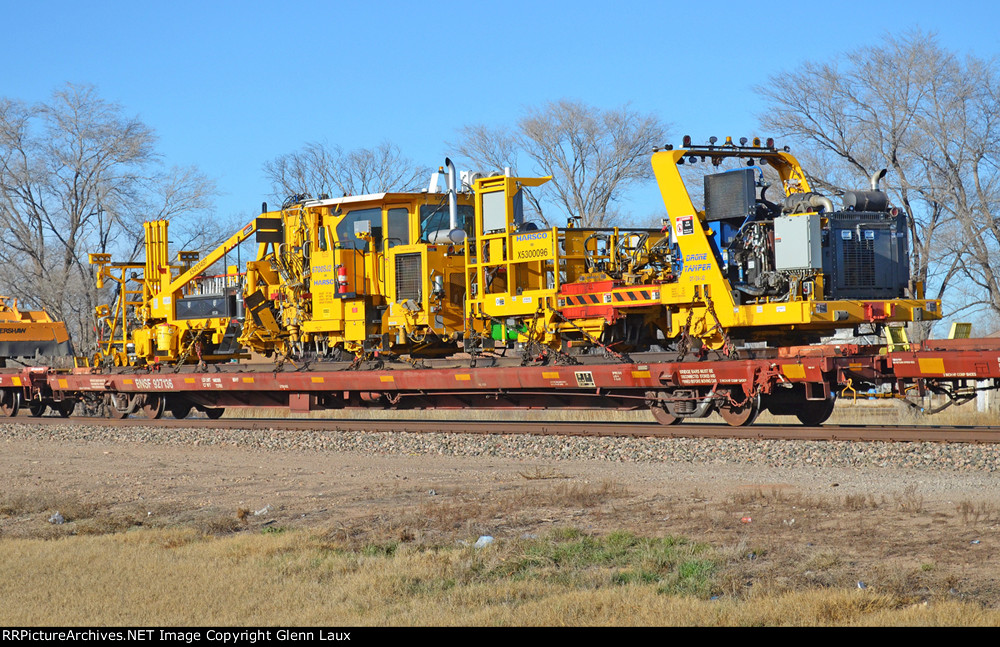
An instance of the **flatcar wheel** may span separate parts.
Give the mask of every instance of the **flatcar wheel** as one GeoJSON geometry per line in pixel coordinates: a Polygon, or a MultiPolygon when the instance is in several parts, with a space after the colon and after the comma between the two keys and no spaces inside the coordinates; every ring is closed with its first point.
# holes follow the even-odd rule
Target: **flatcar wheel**
{"type": "Polygon", "coordinates": [[[832,397],[824,400],[807,400],[802,403],[800,408],[795,414],[798,419],[803,425],[812,427],[821,425],[824,422],[831,416],[834,409],[835,401],[832,397]]]}
{"type": "Polygon", "coordinates": [[[143,404],[143,412],[146,417],[150,419],[157,419],[161,418],[165,408],[165,398],[161,395],[147,395],[144,397],[143,404]]]}
{"type": "Polygon", "coordinates": [[[172,416],[176,419],[183,419],[187,417],[190,413],[192,409],[192,405],[188,404],[176,404],[171,406],[169,410],[172,416]]]}
{"type": "Polygon", "coordinates": [[[221,417],[225,410],[224,406],[217,408],[205,408],[204,412],[207,417],[211,419],[217,419],[221,417]]]}
{"type": "Polygon", "coordinates": [[[123,419],[128,417],[134,409],[132,400],[128,394],[124,393],[118,393],[116,394],[109,394],[105,402],[106,406],[106,414],[108,418],[115,419],[123,419]]]}
{"type": "Polygon", "coordinates": [[[671,415],[663,406],[653,405],[650,410],[657,422],[662,425],[672,425],[679,424],[682,420],[682,418],[671,415]]]}
{"type": "Polygon", "coordinates": [[[4,389],[0,391],[0,413],[8,417],[14,417],[18,414],[20,400],[18,394],[13,390],[4,389]]]}
{"type": "Polygon", "coordinates": [[[74,412],[76,405],[76,401],[71,399],[64,399],[54,407],[62,418],[68,418],[74,412]]]}
{"type": "Polygon", "coordinates": [[[730,402],[718,407],[719,414],[728,425],[736,427],[751,425],[756,419],[760,412],[760,396],[748,397],[739,405],[735,405],[730,402]]]}
{"type": "Polygon", "coordinates": [[[41,417],[45,413],[47,409],[47,405],[39,401],[31,400],[28,405],[29,413],[34,417],[41,417]]]}

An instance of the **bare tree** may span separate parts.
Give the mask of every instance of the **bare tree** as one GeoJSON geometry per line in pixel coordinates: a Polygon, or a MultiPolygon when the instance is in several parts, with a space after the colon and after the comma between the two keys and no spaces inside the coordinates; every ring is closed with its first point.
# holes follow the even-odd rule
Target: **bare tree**
{"type": "Polygon", "coordinates": [[[130,235],[123,238],[119,253],[130,260],[137,258],[141,255],[144,243],[142,222],[149,220],[170,220],[170,244],[173,251],[185,250],[198,251],[214,249],[251,218],[241,214],[221,217],[214,212],[212,199],[216,193],[215,183],[194,167],[172,167],[164,175],[151,178],[142,197],[123,221],[126,230],[130,235]],[[132,244],[131,251],[126,252],[124,246],[127,241],[132,244]]]}
{"type": "Polygon", "coordinates": [[[317,196],[325,194],[333,196],[358,195],[389,191],[409,191],[421,186],[430,175],[430,168],[417,165],[404,157],[397,146],[386,142],[373,149],[363,148],[345,152],[338,146],[332,146],[322,143],[308,143],[299,151],[282,155],[264,164],[264,172],[271,181],[274,195],[279,199],[298,194],[317,196]]]}
{"type": "Polygon", "coordinates": [[[662,144],[666,139],[666,126],[656,116],[640,114],[626,106],[605,111],[579,102],[561,100],[527,112],[518,122],[516,128],[492,128],[482,125],[466,126],[460,130],[460,142],[456,147],[461,154],[483,169],[511,168],[517,173],[521,153],[529,160],[530,174],[551,175],[554,180],[535,192],[526,192],[529,203],[541,220],[548,225],[551,215],[546,213],[549,203],[565,217],[577,219],[583,227],[601,227],[613,225],[621,217],[614,205],[628,188],[653,177],[649,160],[653,145],[662,144]]]}
{"type": "Polygon", "coordinates": [[[0,225],[4,232],[4,242],[0,247],[0,285],[32,306],[45,308],[55,317],[65,320],[79,348],[87,348],[92,340],[92,316],[98,297],[86,255],[90,252],[134,254],[142,234],[141,221],[157,215],[175,217],[207,210],[215,186],[193,168],[160,171],[153,130],[136,118],[125,115],[121,106],[101,99],[93,86],[68,84],[53,93],[50,101],[31,105],[15,99],[0,98],[0,225]]]}
{"type": "Polygon", "coordinates": [[[910,215],[911,258],[915,278],[924,282],[930,294],[949,299],[949,310],[987,310],[1000,315],[1000,267],[995,258],[1000,249],[1000,228],[991,213],[1000,201],[1000,180],[996,173],[1000,159],[998,70],[996,62],[969,57],[963,60],[938,45],[933,35],[917,32],[900,37],[888,37],[877,47],[860,49],[825,64],[806,63],[797,70],[772,77],[758,92],[770,101],[761,119],[762,126],[799,143],[812,152],[801,156],[817,185],[837,192],[857,186],[881,167],[891,169],[886,184],[894,202],[910,215]]]}

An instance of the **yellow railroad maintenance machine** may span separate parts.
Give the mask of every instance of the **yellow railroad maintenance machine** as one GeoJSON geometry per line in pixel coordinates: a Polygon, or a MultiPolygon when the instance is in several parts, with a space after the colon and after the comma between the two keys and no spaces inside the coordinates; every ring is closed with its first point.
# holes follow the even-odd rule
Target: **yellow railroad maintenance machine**
{"type": "Polygon", "coordinates": [[[766,342],[776,345],[811,343],[840,329],[868,325],[874,333],[887,323],[940,319],[940,301],[924,299],[922,284],[910,281],[906,215],[888,204],[888,198],[877,186],[885,170],[871,180],[871,189],[844,193],[844,209],[836,209],[831,199],[811,191],[804,173],[793,156],[759,141],[693,147],[687,137],[683,149],[655,151],[651,162],[670,220],[663,229],[535,229],[519,220],[521,187],[538,185],[546,179],[488,177],[477,182],[475,243],[466,248],[470,281],[469,316],[473,332],[497,340],[508,338],[566,352],[596,346],[613,353],[677,346],[682,357],[689,348],[720,350],[733,357],[739,342],[766,342]],[[705,209],[696,209],[679,171],[683,163],[709,162],[717,166],[736,159],[739,169],[704,175],[705,209]],[[785,194],[774,203],[765,198],[764,166],[775,170],[785,194]]]}
{"type": "Polygon", "coordinates": [[[336,359],[372,356],[376,353],[429,357],[453,354],[460,347],[464,329],[465,265],[463,246],[474,215],[472,191],[463,191],[452,163],[447,159],[447,192],[439,193],[437,174],[426,192],[392,192],[336,198],[290,200],[279,212],[267,213],[260,217],[274,223],[278,241],[255,261],[248,263],[246,277],[246,318],[239,341],[249,350],[282,358],[329,357],[336,359]]]}
{"type": "Polygon", "coordinates": [[[112,305],[98,305],[95,314],[98,342],[93,361],[96,366],[116,366],[195,363],[229,361],[247,357],[236,342],[240,329],[242,298],[240,286],[224,277],[221,288],[206,294],[204,272],[227,253],[256,233],[258,225],[268,221],[256,218],[218,247],[203,257],[197,252],[179,251],[177,263],[169,262],[168,220],[144,222],[145,262],[113,262],[110,254],[89,254],[89,262],[97,266],[96,285],[100,290],[108,280],[117,284],[112,305]]]}
{"type": "Polygon", "coordinates": [[[91,262],[99,265],[98,282],[111,278],[120,284],[115,307],[99,306],[97,314],[105,332],[97,360],[117,365],[237,361],[254,352],[282,361],[318,358],[366,360],[382,356],[416,359],[468,353],[475,357],[516,346],[524,362],[577,362],[577,356],[595,352],[625,360],[628,353],[657,349],[736,357],[741,344],[753,342],[779,346],[813,342],[842,328],[868,327],[874,333],[889,323],[940,319],[940,301],[924,299],[923,286],[910,280],[906,215],[890,205],[875,176],[868,190],[845,192],[843,209],[811,189],[797,160],[770,140],[693,146],[687,137],[682,148],[655,151],[651,161],[669,218],[662,229],[541,227],[526,214],[524,192],[551,179],[458,173],[447,159],[447,190],[440,192],[436,175],[427,191],[313,199],[297,196],[277,211],[265,212],[206,257],[183,251],[175,265],[168,262],[167,222],[146,223],[146,262],[118,265],[105,255],[91,255],[91,262]],[[204,270],[253,234],[258,254],[221,292],[208,296],[202,288],[204,270]],[[695,162],[736,163],[737,169],[704,175],[704,210],[695,207],[679,169],[695,162]],[[769,201],[767,176],[780,183],[783,195],[769,201]]]}
{"type": "Polygon", "coordinates": [[[90,254],[90,262],[98,266],[97,284],[100,289],[107,280],[117,283],[113,304],[98,306],[96,313],[100,338],[95,364],[115,366],[230,362],[249,358],[252,352],[277,359],[326,358],[338,359],[371,356],[376,353],[434,356],[453,354],[460,346],[464,328],[465,277],[463,243],[474,217],[472,193],[457,185],[458,174],[448,159],[447,190],[440,193],[436,175],[427,191],[313,199],[295,195],[278,212],[266,210],[223,244],[203,257],[196,252],[180,252],[176,262],[170,263],[167,221],[145,222],[145,261],[116,264],[108,254],[90,254]],[[258,246],[256,259],[247,263],[244,274],[231,271],[210,287],[203,272],[252,235],[258,246]]]}

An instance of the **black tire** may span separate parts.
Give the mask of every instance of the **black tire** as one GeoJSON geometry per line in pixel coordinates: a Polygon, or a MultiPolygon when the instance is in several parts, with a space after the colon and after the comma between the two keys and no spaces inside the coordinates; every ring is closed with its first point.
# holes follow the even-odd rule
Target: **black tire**
{"type": "Polygon", "coordinates": [[[76,400],[68,399],[60,402],[54,407],[62,418],[67,418],[71,416],[75,409],[76,405],[76,400]]]}
{"type": "Polygon", "coordinates": [[[807,400],[802,403],[801,407],[795,414],[796,418],[805,426],[814,427],[820,425],[828,419],[832,414],[835,404],[835,398],[829,398],[825,400],[807,400]]]}
{"type": "Polygon", "coordinates": [[[173,404],[169,409],[171,415],[176,419],[184,419],[189,415],[193,407],[188,403],[173,404]]]}

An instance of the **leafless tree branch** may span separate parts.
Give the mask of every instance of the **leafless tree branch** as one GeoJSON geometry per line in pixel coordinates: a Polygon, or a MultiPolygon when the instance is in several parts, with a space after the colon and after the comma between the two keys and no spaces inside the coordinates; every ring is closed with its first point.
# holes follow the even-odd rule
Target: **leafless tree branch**
{"type": "Polygon", "coordinates": [[[807,63],[793,71],[772,77],[756,91],[768,100],[767,110],[760,118],[762,126],[815,152],[801,156],[812,170],[817,185],[838,192],[859,184],[881,167],[889,167],[886,190],[910,216],[911,259],[915,278],[924,282],[930,293],[943,296],[952,311],[975,305],[1000,317],[1000,265],[995,260],[1000,248],[1000,222],[992,215],[1000,200],[1000,127],[1000,87],[996,60],[962,59],[941,47],[932,34],[913,32],[900,36],[888,36],[876,47],[857,50],[826,64],[807,63]]]}
{"type": "Polygon", "coordinates": [[[457,151],[484,170],[500,170],[509,166],[516,174],[521,153],[530,160],[528,174],[552,176],[553,181],[534,191],[526,191],[528,201],[538,218],[549,224],[544,208],[549,204],[566,218],[579,218],[583,227],[602,227],[614,225],[620,214],[615,204],[629,188],[652,178],[649,159],[653,146],[666,141],[666,126],[656,116],[640,114],[627,106],[609,110],[604,110],[578,102],[561,100],[527,112],[513,128],[492,128],[482,125],[471,125],[460,129],[457,151]]]}
{"type": "Polygon", "coordinates": [[[303,194],[315,197],[325,194],[331,196],[358,195],[390,191],[411,191],[422,185],[430,175],[430,169],[416,164],[404,157],[397,146],[386,142],[374,148],[363,148],[346,152],[338,146],[330,146],[324,143],[309,143],[297,151],[279,156],[264,164],[264,172],[271,182],[274,196],[281,201],[291,195],[303,194]]]}
{"type": "Polygon", "coordinates": [[[79,349],[86,349],[92,340],[92,315],[99,298],[85,254],[91,252],[135,254],[142,237],[141,221],[161,217],[183,220],[211,211],[215,185],[194,169],[161,172],[154,131],[135,117],[127,116],[120,105],[102,99],[94,86],[68,84],[56,90],[48,101],[33,105],[12,98],[0,98],[0,225],[5,233],[0,249],[0,286],[30,306],[46,308],[54,317],[65,319],[79,349]]]}

